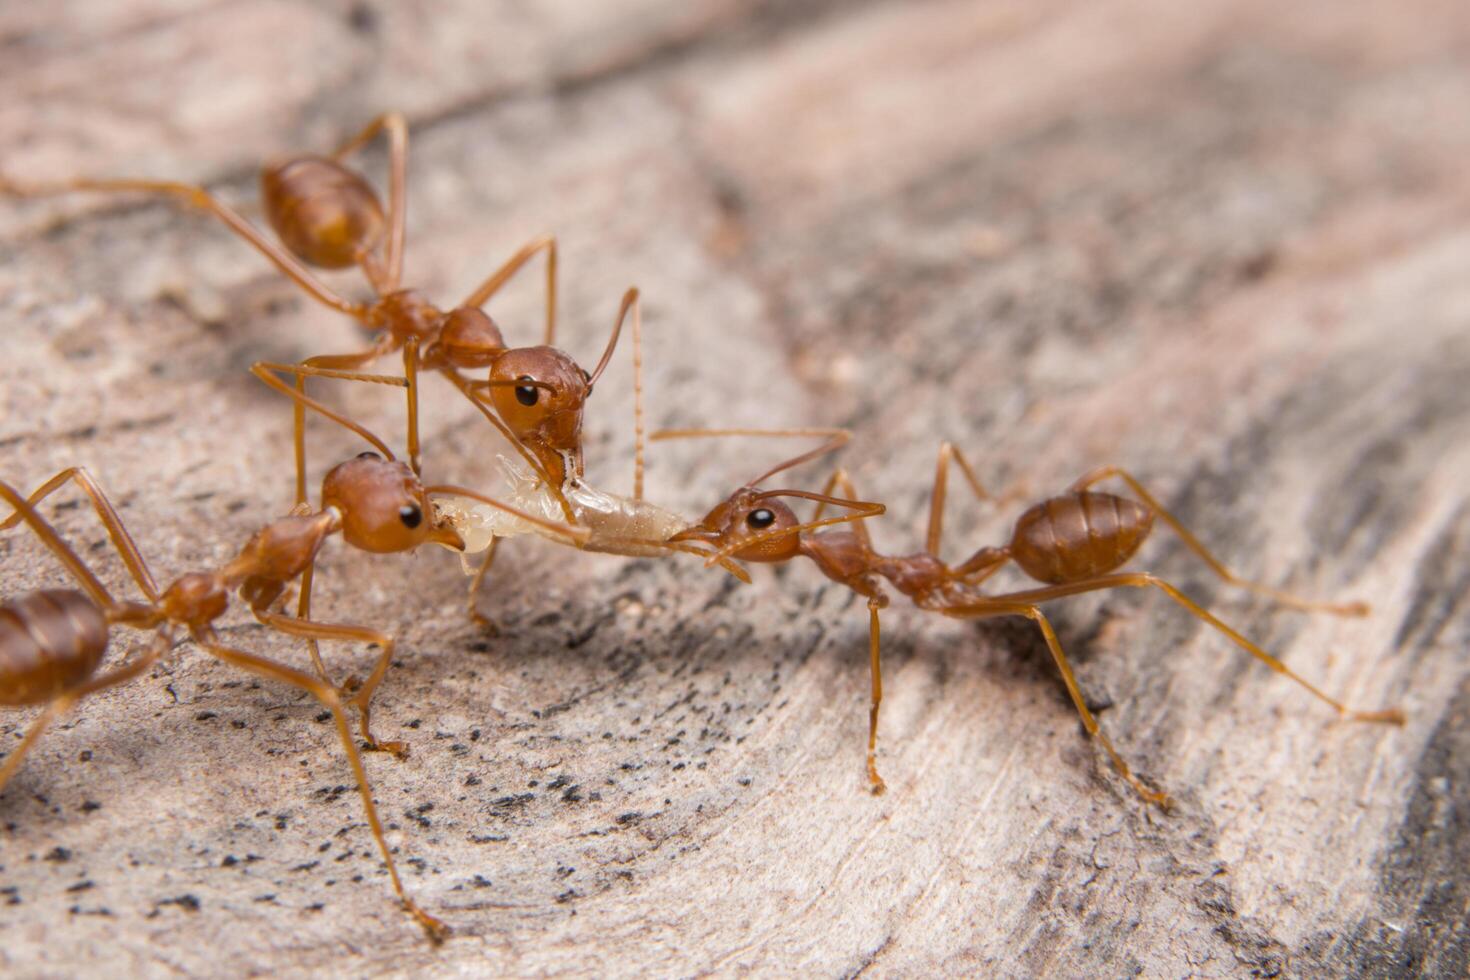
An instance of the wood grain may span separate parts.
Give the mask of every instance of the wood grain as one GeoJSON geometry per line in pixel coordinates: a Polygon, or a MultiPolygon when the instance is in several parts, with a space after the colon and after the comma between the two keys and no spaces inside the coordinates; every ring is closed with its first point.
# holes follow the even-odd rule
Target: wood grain
{"type": "MultiPolygon", "coordinates": [[[[505,632],[491,639],[465,620],[454,558],[329,555],[318,608],[395,631],[402,652],[377,703],[380,730],[413,744],[408,761],[368,760],[412,889],[456,934],[435,951],[393,906],[332,735],[309,700],[246,680],[186,648],[142,682],[89,700],[41,744],[0,800],[0,962],[9,976],[156,975],[961,976],[1463,976],[1470,967],[1470,669],[1470,176],[1470,12],[1457,2],[899,2],[329,3],[71,0],[0,8],[0,169],[24,178],[85,172],[197,179],[248,205],[261,159],[329,146],[387,107],[411,120],[409,276],[439,298],[463,293],[529,236],[554,231],[563,244],[565,347],[595,359],[626,285],[644,288],[651,424],[852,425],[860,438],[845,460],[866,495],[889,502],[878,544],[902,553],[921,543],[933,454],[941,438],[961,444],[990,483],[1049,494],[1097,463],[1124,463],[1241,573],[1325,598],[1372,600],[1369,620],[1304,617],[1231,592],[1161,532],[1135,564],[1166,576],[1334,694],[1409,711],[1403,730],[1345,724],[1158,597],[1111,595],[1054,604],[1060,634],[1120,751],[1181,803],[1168,817],[1145,810],[1084,737],[1035,631],[1026,623],[953,624],[902,609],[885,616],[884,798],[864,794],[866,612],[809,567],[758,569],[748,589],[689,566],[508,546],[491,597],[505,632]]],[[[64,465],[86,464],[110,487],[153,566],[165,576],[221,560],[290,501],[289,413],[244,367],[357,346],[354,327],[313,306],[221,229],[159,202],[79,198],[0,206],[0,477],[29,487],[64,465]]],[[[696,515],[772,457],[769,445],[654,447],[649,495],[696,515]]],[[[430,476],[493,487],[498,445],[453,394],[431,385],[426,410],[430,476]]],[[[631,481],[631,369],[619,360],[589,411],[589,475],[615,490],[631,481]]],[[[6,595],[61,579],[33,540],[0,537],[6,595]]],[[[1005,537],[1014,507],[953,509],[950,554],[1005,537]]],[[[509,336],[530,343],[539,316],[533,275],[493,306],[509,336]]],[[[395,399],[343,390],[337,402],[384,432],[401,432],[395,399]]],[[[60,527],[122,581],[84,507],[56,511],[60,527]]],[[[289,659],[302,652],[242,620],[230,640],[289,659]]],[[[323,427],[310,437],[320,464],[358,448],[323,427]]],[[[0,738],[17,739],[31,713],[9,713],[0,738]]],[[[335,650],[339,671],[365,663],[363,651],[335,650]]]]}

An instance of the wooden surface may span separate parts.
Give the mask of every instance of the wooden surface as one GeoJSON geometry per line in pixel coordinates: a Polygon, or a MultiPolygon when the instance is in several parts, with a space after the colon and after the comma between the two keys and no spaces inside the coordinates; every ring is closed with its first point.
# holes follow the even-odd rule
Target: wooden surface
{"type": "MultiPolygon", "coordinates": [[[[0,800],[0,965],[9,976],[142,975],[1003,976],[1465,975],[1470,894],[1470,615],[1470,11],[1459,2],[740,2],[736,0],[413,4],[68,0],[0,9],[0,164],[15,175],[122,174],[199,179],[252,206],[258,161],[286,151],[326,149],[390,106],[411,117],[409,276],[447,302],[535,233],[556,232],[563,246],[564,345],[586,364],[597,356],[624,286],[644,288],[651,424],[851,424],[860,438],[846,458],[864,492],[891,505],[878,543],[901,554],[920,544],[936,444],[955,439],[993,484],[1050,493],[1099,462],[1126,463],[1241,572],[1324,598],[1372,600],[1369,620],[1302,617],[1231,592],[1161,533],[1140,558],[1335,694],[1409,711],[1403,730],[1347,724],[1156,596],[1116,595],[1054,604],[1060,635],[1122,753],[1181,804],[1167,817],[1141,806],[1088,742],[1030,625],[944,623],[900,607],[888,615],[882,799],[864,794],[865,611],[808,566],[758,570],[749,589],[698,568],[508,546],[490,600],[506,631],[491,640],[463,617],[459,564],[445,552],[377,559],[331,550],[317,608],[396,631],[402,652],[378,700],[378,727],[413,744],[407,762],[371,757],[369,769],[414,893],[456,931],[435,950],[393,905],[332,732],[294,691],[256,685],[187,648],[141,683],[91,700],[44,740],[0,800]]],[[[156,202],[95,198],[0,206],[0,475],[28,487],[70,463],[94,468],[163,576],[219,561],[290,502],[287,408],[244,372],[250,361],[353,349],[361,338],[208,221],[156,202]]],[[[654,447],[650,496],[696,515],[772,457],[770,446],[654,447]]],[[[496,440],[450,392],[430,384],[427,409],[429,476],[493,486],[496,440]]],[[[630,369],[621,358],[589,407],[589,476],[616,490],[631,480],[630,369]]],[[[950,557],[1005,538],[1016,505],[953,511],[950,557]]],[[[0,539],[6,594],[62,578],[30,538],[0,539]]],[[[512,339],[533,343],[539,313],[532,275],[492,307],[512,339]]],[[[333,396],[384,432],[401,432],[395,401],[369,390],[333,396]]],[[[301,662],[302,650],[238,619],[231,640],[301,662]]],[[[74,506],[56,519],[92,555],[106,553],[88,512],[74,506]]],[[[320,464],[359,448],[322,427],[311,435],[320,464]]],[[[337,670],[366,663],[363,650],[333,650],[337,670]]],[[[16,738],[32,714],[10,712],[0,731],[16,738]]]]}

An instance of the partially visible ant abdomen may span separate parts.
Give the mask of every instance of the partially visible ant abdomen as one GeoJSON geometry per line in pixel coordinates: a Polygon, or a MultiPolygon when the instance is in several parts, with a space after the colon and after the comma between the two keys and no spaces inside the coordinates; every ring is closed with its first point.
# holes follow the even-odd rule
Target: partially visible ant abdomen
{"type": "Polygon", "coordinates": [[[1079,491],[1046,500],[1027,510],[1018,520],[1010,546],[1011,555],[1026,574],[1050,585],[1078,582],[1112,572],[1132,557],[1150,533],[1154,517],[1153,510],[1136,501],[1108,493],[1079,491]]]}
{"type": "Polygon", "coordinates": [[[94,674],[108,646],[109,630],[105,614],[83,593],[75,590],[49,589],[27,593],[0,604],[0,705],[17,706],[44,704],[72,690],[94,674]]]}
{"type": "Polygon", "coordinates": [[[381,241],[386,223],[383,208],[374,190],[361,176],[332,159],[316,156],[302,156],[263,170],[261,180],[265,211],[272,227],[292,253],[311,265],[332,270],[354,266],[381,241]]]}

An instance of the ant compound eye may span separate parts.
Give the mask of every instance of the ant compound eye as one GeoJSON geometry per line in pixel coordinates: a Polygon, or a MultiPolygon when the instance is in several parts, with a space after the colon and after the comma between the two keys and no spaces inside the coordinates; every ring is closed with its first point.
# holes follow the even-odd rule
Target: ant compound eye
{"type": "Polygon", "coordinates": [[[765,508],[761,508],[751,512],[746,518],[746,522],[750,527],[758,530],[768,528],[775,523],[776,517],[773,511],[765,508]]]}
{"type": "Polygon", "coordinates": [[[590,387],[592,379],[590,373],[584,368],[578,368],[584,380],[584,383],[590,387]]]}
{"type": "Polygon", "coordinates": [[[421,508],[416,505],[406,505],[400,508],[398,512],[401,522],[407,527],[411,529],[417,528],[422,521],[423,514],[421,508]]]}
{"type": "MultiPolygon", "coordinates": [[[[515,398],[523,405],[528,407],[536,405],[539,399],[539,388],[533,385],[523,384],[515,387],[515,398]]],[[[517,378],[516,381],[528,382],[534,380],[529,376],[524,375],[517,378]]]]}
{"type": "Polygon", "coordinates": [[[358,454],[356,458],[361,459],[382,459],[382,456],[378,453],[374,451],[365,451],[358,454]]]}

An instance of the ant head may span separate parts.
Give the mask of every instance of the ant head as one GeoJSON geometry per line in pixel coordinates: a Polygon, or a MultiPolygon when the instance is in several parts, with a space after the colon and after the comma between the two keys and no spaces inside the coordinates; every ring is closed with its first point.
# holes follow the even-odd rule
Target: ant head
{"type": "Polygon", "coordinates": [[[460,307],[447,314],[442,321],[435,346],[442,357],[453,367],[466,370],[489,367],[507,350],[500,330],[491,317],[477,307],[460,307]]]}
{"type": "Polygon", "coordinates": [[[489,397],[497,413],[518,440],[531,449],[554,476],[565,476],[566,460],[570,455],[575,470],[580,472],[582,415],[584,404],[591,390],[590,377],[570,356],[554,348],[541,346],[508,350],[496,359],[490,370],[489,397]]]}
{"type": "Polygon", "coordinates": [[[741,561],[778,562],[789,560],[801,553],[800,534],[794,530],[801,523],[789,506],[775,496],[746,486],[709,512],[699,524],[673,536],[670,541],[700,541],[710,544],[717,551],[724,552],[741,561]]]}
{"type": "Polygon", "coordinates": [[[366,452],[336,466],[326,474],[322,487],[322,506],[335,508],[341,515],[344,540],[357,549],[378,553],[408,551],[430,540],[457,546],[458,536],[436,525],[433,510],[424,487],[408,465],[402,461],[385,459],[376,452],[366,452]]]}

